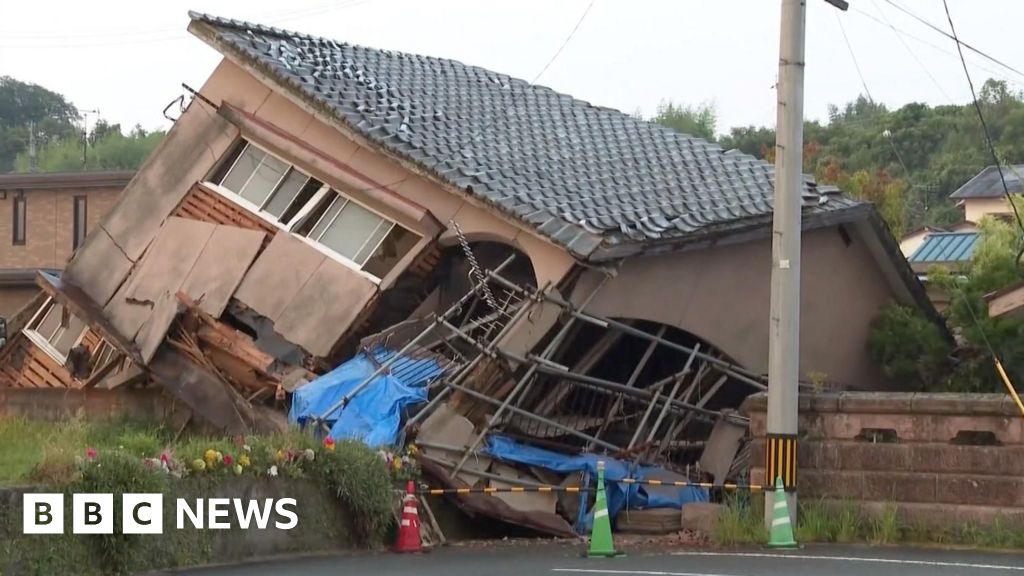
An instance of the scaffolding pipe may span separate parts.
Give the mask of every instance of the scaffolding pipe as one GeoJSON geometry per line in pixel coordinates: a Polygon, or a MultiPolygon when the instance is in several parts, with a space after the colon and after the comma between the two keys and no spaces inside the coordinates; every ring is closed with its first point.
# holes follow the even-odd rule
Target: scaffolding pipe
{"type": "MultiPolygon", "coordinates": [[[[508,406],[507,410],[563,431],[568,434],[575,436],[583,440],[592,441],[612,451],[619,451],[621,448],[613,444],[603,441],[559,423],[514,406],[508,406]]],[[[461,385],[446,381],[446,385],[471,396],[493,405],[499,405],[501,402],[484,394],[461,385]]]]}
{"type": "MultiPolygon", "coordinates": [[[[486,435],[499,419],[505,410],[519,394],[527,389],[538,368],[538,363],[532,363],[525,373],[495,411],[468,448],[466,452],[451,474],[453,479],[486,435]]],[[[575,319],[570,318],[559,330],[542,352],[540,359],[545,359],[556,351],[569,333],[575,319]]],[[[607,277],[606,275],[588,297],[586,302],[590,302],[605,284],[607,277]]],[[[547,290],[547,285],[544,289],[535,291],[531,300],[540,303],[547,290]]],[[[513,326],[523,314],[532,307],[524,306],[516,313],[515,320],[509,323],[509,326],[513,326]]],[[[495,346],[505,334],[503,334],[491,341],[491,347],[495,346]]]]}
{"type": "MultiPolygon", "coordinates": [[[[571,316],[603,328],[612,328],[633,336],[655,342],[678,351],[689,354],[693,349],[657,336],[615,320],[596,316],[583,312],[583,308],[576,309],[569,301],[549,295],[543,296],[553,303],[566,309],[571,316]]],[[[721,371],[735,378],[760,390],[767,390],[767,386],[756,379],[759,377],[741,367],[704,353],[700,353],[696,356],[714,365],[721,371]]],[[[525,290],[498,274],[494,274],[493,279],[510,290],[521,292],[525,290]]]]}
{"type": "Polygon", "coordinates": [[[674,400],[683,381],[690,371],[695,356],[698,351],[700,344],[696,344],[693,352],[688,359],[684,367],[682,375],[676,379],[674,384],[667,397],[670,402],[666,402],[654,423],[646,441],[648,444],[652,442],[657,431],[666,416],[671,401],[674,400]]]}
{"type": "MultiPolygon", "coordinates": [[[[375,379],[385,372],[388,368],[416,345],[430,332],[429,328],[424,330],[404,346],[395,354],[381,365],[370,375],[332,406],[321,416],[316,419],[322,421],[339,409],[343,409],[354,397],[360,393],[375,379]]],[[[471,289],[441,315],[433,319],[433,325],[446,324],[446,320],[476,293],[475,289],[471,289]]],[[[488,276],[496,274],[512,262],[516,256],[512,255],[507,258],[492,272],[488,272],[488,276]]]]}

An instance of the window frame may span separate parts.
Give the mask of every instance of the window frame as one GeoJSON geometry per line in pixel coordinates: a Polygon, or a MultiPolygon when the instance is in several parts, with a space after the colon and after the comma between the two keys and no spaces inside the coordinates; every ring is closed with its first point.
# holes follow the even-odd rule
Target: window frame
{"type": "Polygon", "coordinates": [[[73,221],[72,240],[72,252],[76,251],[83,244],[88,233],[88,204],[86,195],[77,195],[73,197],[73,206],[72,217],[73,221]],[[81,202],[81,208],[78,207],[81,202]]]}
{"type": "MultiPolygon", "coordinates": [[[[58,330],[48,337],[37,330],[38,325],[55,305],[64,306],[52,297],[48,297],[22,330],[23,334],[34,344],[49,356],[63,366],[67,360],[67,355],[58,350],[51,342],[55,337],[59,339],[59,330],[69,328],[58,325],[58,330]]],[[[81,331],[75,338],[68,351],[73,349],[80,344],[89,328],[88,324],[83,321],[83,326],[81,331]]],[[[69,316],[74,316],[69,310],[69,316]]]]}
{"type": "MultiPolygon", "coordinates": [[[[364,265],[339,253],[316,239],[297,233],[296,229],[305,223],[311,212],[332,193],[342,200],[353,203],[390,223],[388,230],[377,242],[367,257],[367,261],[375,254],[395,226],[400,226],[417,239],[410,251],[414,251],[416,246],[422,243],[425,234],[404,224],[359,200],[342,188],[325,182],[300,165],[285,159],[268,148],[259,145],[249,138],[239,138],[244,145],[235,144],[227,150],[230,155],[237,147],[238,151],[230,161],[230,166],[219,162],[202,183],[205,187],[254,214],[278,229],[286,232],[332,259],[344,265],[375,284],[381,284],[397,267],[402,258],[382,278],[362,269],[364,265]],[[218,174],[221,182],[229,175],[250,146],[289,166],[274,185],[273,189],[260,206],[213,180],[218,174]],[[311,179],[322,183],[320,187],[295,214],[289,224],[283,224],[272,214],[263,209],[272,198],[277,188],[293,169],[307,176],[306,186],[311,179]]],[[[360,248],[358,255],[369,241],[369,236],[360,248]]],[[[332,219],[331,224],[342,213],[341,209],[332,219]]],[[[317,225],[323,214],[313,226],[317,225]]],[[[246,182],[252,179],[252,174],[246,182]]]]}
{"type": "Polygon", "coordinates": [[[18,194],[13,198],[12,209],[12,245],[17,246],[24,246],[27,242],[27,198],[22,194],[18,194]],[[21,225],[19,231],[19,213],[21,217],[21,225]]]}

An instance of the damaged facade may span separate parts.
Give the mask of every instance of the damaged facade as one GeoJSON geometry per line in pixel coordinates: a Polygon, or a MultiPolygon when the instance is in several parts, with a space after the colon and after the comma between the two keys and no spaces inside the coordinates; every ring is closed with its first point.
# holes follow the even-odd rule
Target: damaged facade
{"type": "MultiPolygon", "coordinates": [[[[371,368],[308,422],[330,429],[381,374],[415,384],[421,401],[402,407],[398,443],[415,437],[428,472],[452,485],[579,482],[509,448],[499,463],[502,441],[562,455],[601,454],[675,478],[698,470],[716,482],[736,477],[746,420],[731,411],[750,393],[763,389],[767,362],[772,166],[745,155],[497,73],[447,60],[371,49],[193,13],[190,31],[223,54],[224,59],[59,278],[42,273],[37,281],[50,298],[25,327],[21,347],[7,347],[0,357],[0,386],[161,386],[191,408],[195,416],[233,433],[281,428],[290,396],[356,356],[371,368]]],[[[889,387],[866,354],[864,342],[878,309],[893,299],[935,312],[873,207],[807,181],[804,188],[801,373],[840,387],[876,389],[889,387]]],[[[462,503],[473,510],[558,534],[569,530],[580,503],[508,495],[468,495],[462,503]]]]}

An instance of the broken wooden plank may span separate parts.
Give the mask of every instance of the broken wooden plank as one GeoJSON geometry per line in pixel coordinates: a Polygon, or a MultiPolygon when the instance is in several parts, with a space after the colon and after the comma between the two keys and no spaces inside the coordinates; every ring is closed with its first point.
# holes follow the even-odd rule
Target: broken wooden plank
{"type": "Polygon", "coordinates": [[[219,317],[227,305],[229,300],[241,283],[246,272],[260,250],[266,237],[263,232],[222,225],[215,228],[208,243],[199,255],[179,289],[198,301],[201,309],[215,317],[219,317]]]}
{"type": "Polygon", "coordinates": [[[157,349],[163,341],[170,327],[180,310],[177,298],[169,292],[164,292],[156,302],[150,315],[135,338],[143,364],[147,364],[151,360],[157,349]]]}
{"type": "Polygon", "coordinates": [[[360,317],[363,310],[372,300],[377,291],[377,286],[358,272],[332,259],[324,259],[305,284],[300,287],[291,300],[274,321],[276,330],[284,337],[316,356],[327,356],[338,341],[360,317]]]}
{"type": "Polygon", "coordinates": [[[305,285],[326,259],[325,255],[286,232],[279,232],[251,266],[234,295],[237,299],[267,318],[276,323],[278,318],[299,291],[305,285]]]}
{"type": "Polygon", "coordinates": [[[125,297],[130,300],[145,302],[154,302],[165,292],[176,293],[193,267],[213,235],[216,226],[208,223],[170,216],[165,222],[145,254],[138,269],[133,273],[128,281],[129,285],[125,297]]]}
{"type": "Polygon", "coordinates": [[[119,354],[115,354],[102,366],[95,370],[83,384],[82,388],[87,389],[95,387],[100,382],[113,372],[124,360],[123,356],[119,354]]]}
{"type": "Polygon", "coordinates": [[[154,377],[166,390],[189,406],[195,414],[199,415],[215,426],[230,434],[247,435],[252,429],[254,422],[251,406],[242,399],[236,399],[237,394],[216,376],[195,364],[179,351],[166,347],[158,350],[149,365],[149,370],[154,377]]]}

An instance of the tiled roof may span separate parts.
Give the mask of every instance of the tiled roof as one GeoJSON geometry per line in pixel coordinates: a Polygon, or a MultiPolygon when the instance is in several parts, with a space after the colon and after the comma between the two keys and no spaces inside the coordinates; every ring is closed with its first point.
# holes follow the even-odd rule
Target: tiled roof
{"type": "MultiPolygon", "coordinates": [[[[613,110],[593,105],[544,87],[452,60],[373,49],[238,21],[191,13],[193,20],[210,26],[196,32],[218,49],[265,73],[309,103],[398,157],[418,163],[436,176],[528,224],[577,255],[587,257],[600,248],[687,239],[767,223],[772,210],[773,166],[757,159],[613,110]]],[[[860,202],[808,181],[804,191],[805,218],[860,207],[860,202]]]]}
{"type": "MultiPolygon", "coordinates": [[[[1005,192],[1000,181],[999,172],[995,166],[988,166],[950,195],[952,199],[975,198],[995,198],[1004,196],[1005,192]]],[[[1003,177],[1010,192],[1016,194],[1024,193],[1024,184],[1018,174],[1024,174],[1024,165],[1002,166],[1003,177]]]]}
{"type": "Polygon", "coordinates": [[[946,263],[969,262],[972,256],[979,237],[978,232],[954,232],[952,233],[933,233],[926,237],[920,246],[908,257],[908,261],[915,264],[924,263],[946,263]]]}

